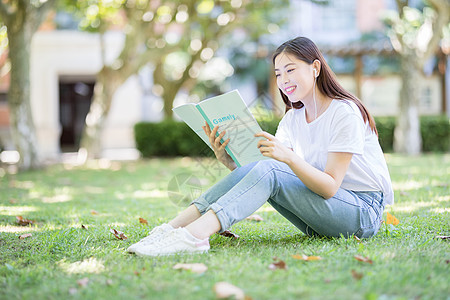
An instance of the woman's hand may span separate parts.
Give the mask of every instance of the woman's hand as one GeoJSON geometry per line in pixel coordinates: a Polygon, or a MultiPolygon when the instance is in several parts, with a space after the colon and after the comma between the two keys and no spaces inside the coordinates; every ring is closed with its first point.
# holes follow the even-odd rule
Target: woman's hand
{"type": "Polygon", "coordinates": [[[215,155],[218,160],[228,168],[233,171],[237,166],[231,157],[226,151],[225,148],[231,140],[228,139],[221,144],[220,142],[224,135],[225,135],[226,131],[221,132],[218,136],[216,136],[219,126],[215,126],[212,131],[208,125],[205,121],[205,126],[202,127],[205,133],[209,138],[210,143],[213,149],[215,155]]]}
{"type": "Polygon", "coordinates": [[[291,160],[294,153],[291,149],[285,146],[276,138],[272,135],[264,131],[254,135],[257,137],[263,137],[267,139],[258,141],[258,147],[262,155],[268,157],[272,158],[285,163],[289,164],[290,160],[291,160]]]}

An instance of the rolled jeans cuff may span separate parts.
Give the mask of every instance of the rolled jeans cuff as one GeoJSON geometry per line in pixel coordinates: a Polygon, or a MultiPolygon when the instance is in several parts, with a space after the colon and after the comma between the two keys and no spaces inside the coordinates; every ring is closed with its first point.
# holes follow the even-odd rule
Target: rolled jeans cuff
{"type": "Polygon", "coordinates": [[[220,228],[219,233],[221,233],[228,229],[231,225],[229,218],[224,211],[222,206],[216,203],[210,204],[205,200],[203,199],[196,199],[196,200],[191,203],[191,204],[196,206],[202,216],[204,214],[211,209],[215,214],[219,221],[221,225],[221,230],[220,228]]]}
{"type": "Polygon", "coordinates": [[[208,211],[211,204],[206,201],[206,200],[202,198],[199,198],[195,200],[191,203],[191,205],[195,205],[196,207],[199,211],[201,215],[202,215],[208,211]]]}
{"type": "Polygon", "coordinates": [[[211,205],[210,208],[215,214],[219,221],[221,225],[221,227],[219,231],[219,233],[221,233],[227,230],[232,225],[229,217],[224,210],[222,206],[216,203],[215,203],[211,205]]]}

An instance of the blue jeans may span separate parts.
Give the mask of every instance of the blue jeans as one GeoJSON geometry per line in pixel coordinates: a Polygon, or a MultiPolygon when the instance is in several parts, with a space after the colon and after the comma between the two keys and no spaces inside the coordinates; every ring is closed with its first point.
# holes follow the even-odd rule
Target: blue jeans
{"type": "Polygon", "coordinates": [[[203,215],[210,209],[214,211],[221,225],[221,232],[225,231],[234,224],[244,219],[253,213],[267,201],[282,215],[308,236],[319,236],[338,237],[342,235],[346,237],[354,235],[360,238],[367,238],[376,234],[380,226],[384,206],[382,192],[355,192],[340,188],[332,198],[326,199],[308,189],[286,164],[271,159],[252,163],[236,169],[192,202],[203,215]]]}

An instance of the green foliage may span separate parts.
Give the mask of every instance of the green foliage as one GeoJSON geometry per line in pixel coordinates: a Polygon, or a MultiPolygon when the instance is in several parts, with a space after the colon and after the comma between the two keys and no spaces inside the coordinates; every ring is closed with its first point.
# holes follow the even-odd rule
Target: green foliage
{"type": "MultiPolygon", "coordinates": [[[[59,2],[60,7],[67,11],[72,13],[81,19],[79,26],[83,30],[90,32],[103,32],[113,25],[117,25],[122,19],[120,11],[126,0],[79,0],[75,1],[71,0],[63,0],[59,2]]],[[[143,1],[137,1],[136,5],[143,1]]],[[[135,5],[130,2],[129,5],[135,5]]]]}
{"type": "Polygon", "coordinates": [[[141,122],[136,124],[134,128],[136,146],[144,157],[161,156],[205,156],[209,151],[204,148],[208,148],[205,144],[185,123],[172,121],[173,120],[166,120],[159,123],[153,123],[141,122]]]}
{"type": "MultiPolygon", "coordinates": [[[[450,151],[450,124],[449,119],[445,116],[422,116],[420,119],[421,126],[422,148],[424,152],[446,152],[450,151]]],[[[392,152],[393,150],[394,131],[396,123],[396,117],[375,117],[378,131],[380,144],[384,152],[392,152]]]]}
{"type": "MultiPolygon", "coordinates": [[[[135,137],[137,149],[142,153],[143,157],[164,156],[206,156],[212,153],[205,144],[185,123],[167,120],[160,123],[152,123],[142,122],[135,125],[135,137]]],[[[446,152],[450,151],[450,124],[449,119],[445,116],[425,116],[421,118],[421,128],[424,152],[446,152]]],[[[385,153],[393,152],[394,130],[396,122],[396,117],[375,117],[380,144],[385,153]]],[[[275,134],[280,119],[275,118],[270,120],[259,121],[262,130],[275,134]]]]}
{"type": "Polygon", "coordinates": [[[378,133],[379,141],[380,145],[384,152],[393,152],[394,132],[395,127],[396,123],[396,118],[394,117],[376,117],[375,120],[378,133]]]}
{"type": "Polygon", "coordinates": [[[421,118],[421,125],[422,145],[423,151],[428,152],[446,152],[450,151],[450,120],[446,116],[434,117],[429,116],[421,118]]]}

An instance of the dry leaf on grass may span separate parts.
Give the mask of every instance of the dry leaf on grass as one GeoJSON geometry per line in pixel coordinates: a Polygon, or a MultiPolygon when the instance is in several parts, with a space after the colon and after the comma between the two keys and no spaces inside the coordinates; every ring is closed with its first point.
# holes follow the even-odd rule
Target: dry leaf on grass
{"type": "Polygon", "coordinates": [[[90,214],[91,213],[93,215],[98,215],[99,213],[95,210],[91,210],[90,214]]]}
{"type": "Polygon", "coordinates": [[[69,294],[72,295],[76,294],[77,293],[77,289],[73,287],[71,288],[69,288],[69,294]]]}
{"type": "Polygon", "coordinates": [[[148,221],[140,217],[139,220],[140,223],[146,225],[148,225],[148,221]]]}
{"type": "Polygon", "coordinates": [[[242,300],[245,299],[245,295],[242,289],[239,288],[227,282],[218,282],[214,285],[213,289],[218,299],[226,299],[234,296],[234,298],[238,300],[242,300]]]}
{"type": "Polygon", "coordinates": [[[33,221],[22,217],[23,216],[16,216],[16,220],[19,225],[23,226],[27,226],[33,224],[33,221]]]}
{"type": "Polygon", "coordinates": [[[238,239],[239,237],[239,235],[235,234],[230,231],[227,230],[219,234],[225,237],[233,238],[234,239],[238,239]]]}
{"type": "Polygon", "coordinates": [[[172,267],[174,268],[172,269],[180,269],[192,271],[192,272],[201,274],[202,273],[206,272],[208,268],[205,264],[201,263],[196,263],[188,264],[178,263],[172,267]]]}
{"type": "Polygon", "coordinates": [[[399,224],[400,223],[398,219],[394,216],[387,212],[387,217],[386,224],[393,224],[395,226],[399,224]]]}
{"type": "Polygon", "coordinates": [[[363,277],[364,276],[363,273],[360,273],[354,270],[351,270],[352,277],[357,280],[361,280],[363,277]]]}
{"type": "Polygon", "coordinates": [[[20,239],[24,239],[32,236],[32,234],[31,233],[27,233],[27,234],[20,235],[19,238],[20,239]]]}
{"type": "Polygon", "coordinates": [[[264,220],[260,215],[254,214],[252,215],[251,215],[247,217],[246,216],[246,220],[254,221],[259,222],[264,220]]]}
{"type": "Polygon", "coordinates": [[[89,282],[89,278],[86,277],[78,280],[77,279],[77,284],[81,287],[85,287],[87,286],[89,282]]]}
{"type": "Polygon", "coordinates": [[[360,255],[355,255],[354,258],[359,261],[368,263],[372,264],[373,262],[372,260],[367,257],[364,257],[360,255]]]}
{"type": "Polygon", "coordinates": [[[127,238],[123,232],[115,230],[116,229],[110,228],[110,232],[118,239],[122,240],[126,240],[127,238]]]}
{"type": "Polygon", "coordinates": [[[353,236],[355,240],[359,243],[361,243],[361,239],[356,236],[353,236]]]}
{"type": "Polygon", "coordinates": [[[271,270],[282,269],[286,270],[287,268],[287,267],[286,263],[282,260],[278,259],[277,257],[273,257],[273,263],[270,264],[268,268],[271,270]]]}
{"type": "Polygon", "coordinates": [[[318,256],[308,256],[303,254],[301,255],[296,254],[298,255],[292,255],[293,258],[299,260],[307,261],[311,261],[322,260],[322,257],[318,256]]]}

